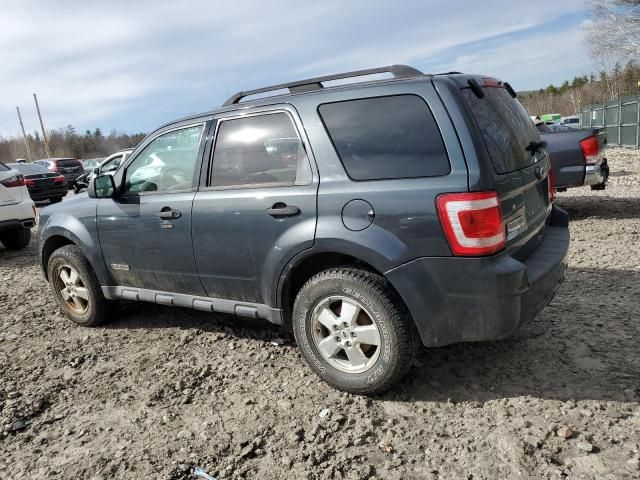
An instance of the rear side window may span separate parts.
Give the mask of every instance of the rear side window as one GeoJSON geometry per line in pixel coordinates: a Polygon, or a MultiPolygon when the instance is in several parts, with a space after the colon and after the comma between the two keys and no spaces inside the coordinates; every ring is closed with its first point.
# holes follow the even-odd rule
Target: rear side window
{"type": "Polygon", "coordinates": [[[219,126],[215,143],[210,186],[243,188],[303,185],[311,183],[312,174],[305,148],[289,115],[283,112],[261,114],[237,119],[222,120],[219,126]]]}
{"type": "Polygon", "coordinates": [[[370,180],[427,177],[447,175],[451,170],[444,143],[432,113],[423,99],[414,95],[399,95],[346,101],[321,105],[318,110],[322,120],[349,177],[354,180],[370,180]]]}
{"type": "Polygon", "coordinates": [[[531,142],[539,141],[539,136],[535,126],[523,106],[502,87],[484,87],[484,98],[479,98],[468,88],[464,88],[462,92],[469,109],[477,124],[496,171],[501,174],[518,170],[526,167],[532,163],[532,153],[525,149],[531,142]]]}

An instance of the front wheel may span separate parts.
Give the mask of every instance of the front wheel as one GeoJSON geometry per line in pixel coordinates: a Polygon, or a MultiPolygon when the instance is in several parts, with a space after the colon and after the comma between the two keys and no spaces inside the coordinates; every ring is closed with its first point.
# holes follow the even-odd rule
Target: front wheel
{"type": "Polygon", "coordinates": [[[358,394],[376,394],[386,391],[403,377],[409,370],[417,345],[416,333],[411,319],[403,303],[384,278],[367,271],[351,268],[339,268],[324,271],[314,276],[302,287],[295,300],[293,315],[294,335],[304,357],[314,371],[329,384],[339,389],[358,394]]]}
{"type": "Polygon", "coordinates": [[[101,324],[107,319],[110,308],[110,303],[102,293],[99,282],[90,264],[77,246],[73,245],[67,245],[53,252],[48,262],[48,279],[58,304],[66,315],[75,323],[85,326],[95,326],[101,324]]]}

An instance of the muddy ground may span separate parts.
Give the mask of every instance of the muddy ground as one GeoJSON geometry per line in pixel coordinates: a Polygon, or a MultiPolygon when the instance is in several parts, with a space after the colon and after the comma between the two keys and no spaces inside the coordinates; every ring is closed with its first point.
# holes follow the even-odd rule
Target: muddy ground
{"type": "Polygon", "coordinates": [[[0,250],[0,479],[100,479],[125,478],[190,479],[195,466],[220,479],[465,479],[530,478],[611,479],[640,478],[640,154],[626,150],[611,154],[611,185],[601,193],[582,188],[559,194],[558,204],[570,211],[572,242],[568,278],[549,307],[531,324],[511,339],[490,343],[458,345],[422,351],[407,379],[392,392],[374,399],[339,393],[318,380],[305,365],[289,334],[265,323],[248,323],[232,318],[149,304],[121,304],[106,328],[77,328],[60,314],[36,263],[36,244],[19,253],[0,250]]]}

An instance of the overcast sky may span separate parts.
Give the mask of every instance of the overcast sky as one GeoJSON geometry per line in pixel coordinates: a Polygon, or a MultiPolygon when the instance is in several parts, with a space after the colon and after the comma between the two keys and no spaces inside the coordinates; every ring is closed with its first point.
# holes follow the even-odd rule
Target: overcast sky
{"type": "Polygon", "coordinates": [[[106,132],[112,129],[130,132],[147,131],[175,118],[213,108],[235,91],[318,75],[403,62],[427,72],[457,71],[490,74],[509,81],[517,90],[540,88],[591,70],[582,42],[582,25],[588,20],[588,0],[484,0],[480,2],[465,0],[386,0],[256,1],[247,0],[211,1],[88,1],[84,0],[24,1],[3,2],[0,18],[0,135],[11,136],[20,133],[14,106],[20,105],[27,130],[32,131],[38,127],[32,95],[37,92],[47,129],[73,124],[79,132],[99,126],[106,132]]]}

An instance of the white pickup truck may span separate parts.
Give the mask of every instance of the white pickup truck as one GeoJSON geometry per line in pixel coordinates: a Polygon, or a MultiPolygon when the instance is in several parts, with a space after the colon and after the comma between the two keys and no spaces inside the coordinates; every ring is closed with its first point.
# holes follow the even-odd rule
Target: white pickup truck
{"type": "Polygon", "coordinates": [[[25,248],[29,243],[31,235],[31,229],[35,224],[36,211],[34,203],[31,199],[23,177],[21,173],[8,167],[0,162],[0,241],[7,249],[14,250],[25,248]]]}

